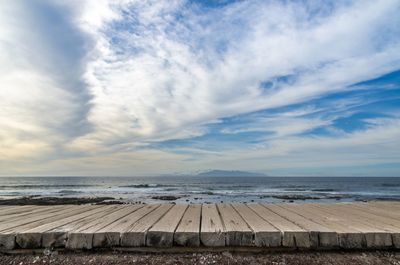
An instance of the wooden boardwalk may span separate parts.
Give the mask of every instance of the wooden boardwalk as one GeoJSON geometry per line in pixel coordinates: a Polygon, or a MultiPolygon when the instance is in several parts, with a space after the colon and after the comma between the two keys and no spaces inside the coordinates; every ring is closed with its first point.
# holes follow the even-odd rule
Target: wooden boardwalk
{"type": "Polygon", "coordinates": [[[0,249],[6,250],[15,249],[57,248],[80,249],[123,247],[161,247],[165,248],[182,246],[191,247],[260,247],[269,248],[276,247],[324,249],[335,248],[353,249],[366,248],[400,248],[400,202],[370,202],[368,203],[305,204],[192,204],[115,205],[45,206],[0,206],[0,249]]]}

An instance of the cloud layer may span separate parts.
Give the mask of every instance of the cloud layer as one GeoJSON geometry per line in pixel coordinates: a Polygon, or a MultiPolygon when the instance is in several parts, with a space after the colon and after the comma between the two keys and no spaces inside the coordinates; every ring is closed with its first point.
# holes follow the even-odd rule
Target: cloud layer
{"type": "Polygon", "coordinates": [[[399,93],[400,45],[400,4],[397,0],[312,2],[294,1],[237,1],[209,6],[196,1],[69,1],[33,1],[0,5],[0,100],[0,174],[115,175],[153,174],[214,168],[229,168],[296,175],[312,174],[333,175],[359,174],[392,175],[400,172],[400,147],[399,93]]]}

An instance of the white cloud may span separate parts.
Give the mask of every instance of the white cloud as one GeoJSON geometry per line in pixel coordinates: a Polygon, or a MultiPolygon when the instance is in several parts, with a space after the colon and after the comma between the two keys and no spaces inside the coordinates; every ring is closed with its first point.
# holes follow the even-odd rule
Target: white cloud
{"type": "Polygon", "coordinates": [[[55,29],[61,34],[68,34],[68,30],[55,27],[41,28],[42,21],[38,17],[38,12],[31,8],[28,2],[17,1],[0,5],[0,67],[0,100],[0,147],[1,161],[5,163],[21,160],[30,160],[39,161],[52,155],[57,151],[58,146],[64,144],[70,138],[78,135],[85,125],[83,121],[85,108],[82,104],[86,97],[80,82],[80,77],[76,75],[79,68],[79,59],[69,59],[75,49],[63,49],[68,45],[62,46],[63,37],[52,39],[45,35],[55,29]]]}
{"type": "MultiPolygon", "coordinates": [[[[308,4],[286,1],[240,1],[218,8],[205,10],[200,4],[191,4],[182,0],[169,1],[99,0],[75,1],[35,1],[0,4],[0,100],[0,152],[3,164],[20,159],[47,161],[53,159],[60,168],[64,162],[92,160],[105,156],[111,161],[114,153],[117,162],[120,153],[129,152],[133,160],[150,159],[154,154],[176,158],[174,154],[153,150],[147,153],[139,150],[150,143],[171,139],[179,139],[202,135],[208,124],[218,122],[221,118],[298,103],[334,92],[349,90],[349,85],[379,76],[400,68],[400,55],[399,2],[395,0],[365,1],[339,1],[308,4]],[[54,25],[49,13],[54,11],[62,13],[54,25]],[[276,83],[270,88],[262,88],[261,83],[270,80],[276,83]],[[290,82],[275,81],[284,76],[291,76],[290,82]],[[74,160],[66,157],[80,155],[74,160]]],[[[316,144],[334,148],[336,144],[349,143],[350,136],[341,135],[334,139],[306,139],[292,136],[322,126],[330,125],[331,119],[305,118],[299,114],[287,113],[254,120],[252,126],[225,129],[230,133],[246,130],[274,131],[276,137],[266,144],[271,148],[256,151],[260,158],[273,153],[289,154],[285,151],[304,148],[313,152],[311,147],[316,144]]],[[[383,140],[396,138],[397,123],[384,124],[392,134],[379,130],[383,140]]],[[[357,148],[373,143],[375,136],[354,135],[364,140],[357,148]]],[[[205,153],[198,167],[205,166],[209,154],[205,153]]],[[[179,162],[175,167],[184,169],[189,163],[179,162]]],[[[237,150],[239,156],[247,150],[237,150]]],[[[143,172],[148,164],[143,162],[143,172]]]]}
{"type": "Polygon", "coordinates": [[[383,74],[400,66],[398,55],[399,39],[392,35],[387,35],[384,43],[378,40],[383,25],[390,30],[396,30],[396,13],[399,9],[398,1],[382,1],[356,2],[350,5],[340,4],[326,17],[318,16],[313,18],[308,9],[296,4],[272,2],[241,2],[210,13],[187,9],[183,1],[145,3],[124,1],[108,4],[114,15],[105,17],[106,23],[96,23],[97,31],[90,32],[100,47],[88,63],[85,77],[94,98],[88,118],[95,128],[94,132],[76,140],[75,144],[79,146],[82,142],[91,141],[96,145],[115,141],[136,142],[158,140],[191,136],[181,133],[220,118],[262,109],[292,104],[330,92],[346,89],[347,85],[383,74]],[[260,82],[282,75],[296,74],[296,81],[271,91],[265,91],[259,87],[260,82]],[[220,45],[225,52],[216,52],[220,45]],[[119,27],[112,23],[123,23],[119,27]],[[228,36],[218,36],[224,32],[228,36]]]}

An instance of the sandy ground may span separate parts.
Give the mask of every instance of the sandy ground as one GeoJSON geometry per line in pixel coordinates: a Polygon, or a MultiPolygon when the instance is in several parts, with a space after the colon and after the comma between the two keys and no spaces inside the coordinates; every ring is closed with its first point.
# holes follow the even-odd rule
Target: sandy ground
{"type": "Polygon", "coordinates": [[[324,265],[331,264],[350,265],[354,264],[361,265],[383,265],[387,264],[396,265],[400,265],[400,252],[381,251],[375,252],[316,252],[294,253],[277,253],[255,254],[232,253],[227,252],[219,253],[199,253],[177,254],[150,254],[104,253],[70,253],[58,254],[57,252],[47,255],[30,255],[24,254],[14,255],[8,255],[0,254],[0,265],[11,264],[21,265],[26,264],[63,264],[67,265],[94,264],[108,265],[119,264],[192,264],[190,265],[199,264],[227,264],[231,265],[238,264],[244,264],[248,265],[257,264],[284,265],[304,265],[319,264],[324,265]]]}

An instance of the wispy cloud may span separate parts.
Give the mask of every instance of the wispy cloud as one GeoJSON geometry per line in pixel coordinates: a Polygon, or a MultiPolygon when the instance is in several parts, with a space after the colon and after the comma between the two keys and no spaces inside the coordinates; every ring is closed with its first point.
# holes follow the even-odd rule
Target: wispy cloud
{"type": "Polygon", "coordinates": [[[1,100],[0,111],[0,154],[5,164],[16,159],[39,159],[47,155],[51,156],[59,146],[71,139],[85,133],[90,126],[86,121],[86,116],[89,106],[86,104],[90,98],[82,79],[83,69],[82,58],[86,52],[85,48],[86,38],[80,33],[76,31],[75,26],[70,23],[67,16],[59,16],[62,11],[39,1],[31,1],[25,2],[18,1],[0,5],[0,22],[2,26],[0,30],[0,79],[1,83],[0,96],[1,100]]]}
{"type": "MultiPolygon", "coordinates": [[[[215,6],[193,1],[137,1],[133,0],[33,1],[0,4],[0,100],[0,136],[1,174],[19,174],[35,168],[35,172],[53,172],[59,168],[76,168],[73,172],[91,172],[82,161],[102,162],[107,157],[108,172],[130,175],[129,160],[143,173],[210,168],[218,161],[222,165],[237,165],[238,160],[246,161],[241,167],[263,170],[290,167],[296,164],[323,167],[343,155],[342,147],[348,154],[357,156],[355,164],[394,162],[399,157],[395,150],[386,153],[384,160],[372,154],[383,147],[398,136],[398,116],[389,112],[389,118],[376,117],[357,121],[370,124],[357,131],[348,132],[334,123],[340,118],[350,117],[368,103],[380,100],[344,94],[325,103],[325,99],[331,95],[354,91],[368,91],[376,88],[361,83],[400,69],[400,17],[400,3],[395,0],[365,1],[331,1],[306,3],[302,1],[229,1],[215,6]],[[274,166],[256,168],[255,162],[269,157],[274,166]],[[162,144],[169,141],[183,144],[172,149],[164,148],[162,144]],[[316,153],[315,146],[321,147],[318,152],[324,152],[318,166],[315,162],[316,153]],[[254,137],[258,140],[251,143],[241,136],[251,132],[258,132],[245,137],[254,137]],[[364,160],[358,154],[366,149],[372,155],[364,160]],[[234,134],[238,137],[227,138],[231,148],[224,144],[224,138],[234,134]],[[344,148],[354,142],[359,143],[350,149],[344,148]],[[319,129],[331,132],[318,135],[319,129]],[[174,166],[166,165],[175,159],[174,166]],[[271,154],[280,154],[272,159],[271,154]]],[[[398,80],[389,80],[380,85],[381,90],[390,89],[398,94],[398,80]]]]}

